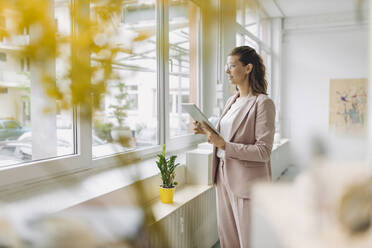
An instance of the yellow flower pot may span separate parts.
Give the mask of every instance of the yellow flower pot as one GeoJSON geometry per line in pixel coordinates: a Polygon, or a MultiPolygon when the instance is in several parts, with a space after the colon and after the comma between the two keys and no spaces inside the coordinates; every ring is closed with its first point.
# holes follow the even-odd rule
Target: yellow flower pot
{"type": "Polygon", "coordinates": [[[160,198],[162,203],[173,203],[173,199],[175,190],[175,188],[166,188],[160,187],[160,198]]]}

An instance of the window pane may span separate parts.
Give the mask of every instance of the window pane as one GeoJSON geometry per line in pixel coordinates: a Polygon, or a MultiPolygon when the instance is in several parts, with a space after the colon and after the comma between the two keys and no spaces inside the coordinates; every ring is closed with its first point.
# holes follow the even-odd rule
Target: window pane
{"type": "Polygon", "coordinates": [[[195,5],[192,1],[182,0],[178,1],[172,1],[169,7],[169,105],[170,138],[192,133],[191,120],[188,114],[182,111],[182,103],[193,103],[198,104],[198,65],[199,11],[199,7],[195,5]]]}
{"type": "Polygon", "coordinates": [[[244,36],[244,45],[250,46],[251,47],[255,49],[257,53],[259,53],[259,49],[258,45],[254,40],[247,36],[244,36]]]}
{"type": "MultiPolygon", "coordinates": [[[[6,89],[0,92],[0,126],[5,127],[0,130],[0,167],[20,163],[26,161],[45,159],[63,155],[74,154],[72,113],[58,110],[58,103],[54,100],[47,98],[41,83],[44,71],[48,71],[50,76],[54,77],[65,65],[57,60],[56,63],[49,63],[50,68],[31,68],[33,62],[18,48],[27,45],[30,39],[30,33],[27,28],[22,32],[14,33],[9,37],[3,38],[0,42],[0,47],[6,47],[0,54],[0,89],[6,89]],[[48,110],[47,115],[45,110],[48,110]]],[[[68,2],[57,1],[55,5],[55,17],[58,23],[69,27],[69,17],[68,2]]],[[[0,18],[0,25],[8,29],[16,23],[16,19],[17,11],[7,13],[10,15],[0,18]]],[[[58,86],[63,87],[60,81],[58,86]]]]}
{"type": "Polygon", "coordinates": [[[158,144],[157,81],[156,32],[156,21],[155,0],[142,2],[129,1],[123,5],[121,18],[114,20],[118,27],[118,33],[113,42],[123,50],[116,56],[114,67],[119,79],[109,82],[107,90],[108,92],[104,97],[99,111],[94,114],[93,133],[93,140],[99,139],[100,142],[93,143],[93,156],[98,157],[140,148],[144,148],[158,144]],[[125,142],[119,144],[119,137],[124,138],[125,142]]]}
{"type": "Polygon", "coordinates": [[[236,46],[240,46],[244,45],[245,39],[243,34],[237,33],[236,34],[236,46]]]}
{"type": "Polygon", "coordinates": [[[266,70],[266,78],[268,85],[267,92],[271,98],[272,94],[272,88],[271,71],[271,55],[269,54],[264,50],[262,50],[261,56],[263,60],[266,70]]]}
{"type": "Polygon", "coordinates": [[[263,42],[269,46],[271,46],[271,22],[269,18],[268,18],[263,14],[261,14],[260,29],[260,38],[263,42]]]}
{"type": "Polygon", "coordinates": [[[259,7],[257,3],[257,1],[246,1],[245,12],[245,16],[244,27],[249,31],[256,36],[258,36],[258,32],[259,14],[259,7]]]}
{"type": "Polygon", "coordinates": [[[245,18],[245,11],[244,13],[245,7],[244,0],[236,0],[236,22],[239,23],[239,24],[244,26],[245,18]]]}
{"type": "Polygon", "coordinates": [[[255,9],[246,8],[245,23],[245,28],[253,34],[257,36],[258,36],[258,15],[255,9]]]}

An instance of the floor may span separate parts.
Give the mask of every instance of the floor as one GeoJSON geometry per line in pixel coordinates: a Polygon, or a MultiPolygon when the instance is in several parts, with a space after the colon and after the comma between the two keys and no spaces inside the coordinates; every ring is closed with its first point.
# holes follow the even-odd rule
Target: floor
{"type": "MultiPolygon", "coordinates": [[[[278,182],[292,182],[295,178],[300,172],[300,169],[298,167],[291,165],[282,173],[282,174],[278,182]]],[[[219,242],[218,242],[211,248],[219,248],[221,247],[219,242]]]]}

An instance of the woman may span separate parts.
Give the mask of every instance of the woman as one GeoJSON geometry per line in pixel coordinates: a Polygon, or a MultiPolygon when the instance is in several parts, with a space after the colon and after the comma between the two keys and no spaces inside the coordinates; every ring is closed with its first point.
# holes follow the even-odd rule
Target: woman
{"type": "Polygon", "coordinates": [[[267,82],[265,78],[265,67],[261,58],[254,49],[248,46],[242,46],[235,49],[228,55],[226,69],[230,83],[236,85],[238,89],[238,93],[229,98],[217,125],[220,136],[216,134],[204,123],[194,122],[194,133],[207,135],[208,141],[214,145],[214,151],[212,171],[213,179],[217,189],[217,203],[218,229],[221,247],[240,247],[245,248],[250,246],[250,196],[252,184],[260,180],[271,179],[270,158],[275,130],[274,124],[275,120],[275,107],[273,102],[267,95],[267,82]]]}

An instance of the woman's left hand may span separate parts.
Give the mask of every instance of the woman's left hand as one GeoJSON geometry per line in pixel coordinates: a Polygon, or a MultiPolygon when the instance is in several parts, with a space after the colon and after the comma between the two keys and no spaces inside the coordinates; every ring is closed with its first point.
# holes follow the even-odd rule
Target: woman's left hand
{"type": "Polygon", "coordinates": [[[207,132],[208,142],[223,150],[225,150],[225,147],[226,143],[224,139],[213,131],[206,123],[206,122],[203,121],[202,125],[206,132],[207,132]]]}

